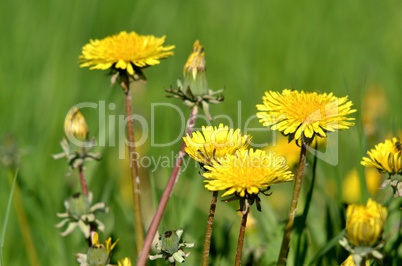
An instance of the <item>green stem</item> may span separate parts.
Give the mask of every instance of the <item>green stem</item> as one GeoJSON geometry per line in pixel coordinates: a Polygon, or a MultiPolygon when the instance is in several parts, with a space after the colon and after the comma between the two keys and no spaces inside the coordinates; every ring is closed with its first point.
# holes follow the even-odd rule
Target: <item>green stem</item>
{"type": "Polygon", "coordinates": [[[213,191],[212,196],[207,225],[206,232],[204,240],[204,244],[202,256],[202,266],[208,266],[209,258],[210,247],[211,243],[211,239],[213,227],[214,218],[216,206],[218,194],[218,191],[213,191]]]}
{"type": "Polygon", "coordinates": [[[246,204],[246,208],[243,212],[242,210],[242,218],[239,232],[237,249],[236,251],[235,266],[239,266],[241,265],[242,253],[244,242],[245,231],[246,227],[247,219],[249,211],[249,205],[246,199],[245,204],[246,204]]]}
{"type": "Polygon", "coordinates": [[[139,252],[142,248],[144,240],[144,228],[142,222],[141,201],[140,194],[141,196],[140,183],[140,179],[138,171],[138,155],[136,151],[133,122],[130,116],[132,115],[131,102],[131,94],[128,82],[122,80],[121,85],[124,91],[125,95],[126,116],[127,120],[127,132],[129,140],[128,148],[129,152],[131,174],[132,186],[133,201],[135,220],[135,236],[136,240],[137,252],[139,252]]]}
{"type": "Polygon", "coordinates": [[[279,256],[277,264],[279,266],[286,266],[287,257],[289,249],[290,241],[297,209],[298,200],[299,198],[302,185],[303,174],[306,161],[306,143],[302,142],[301,150],[298,168],[296,179],[295,179],[293,192],[290,209],[288,215],[288,219],[286,225],[279,256]]]}
{"type": "MultiPolygon", "coordinates": [[[[137,266],[145,266],[147,261],[152,242],[157,232],[157,230],[170,197],[175,184],[178,179],[185,154],[184,150],[186,146],[184,140],[183,142],[170,177],[163,193],[156,211],[149,228],[146,236],[143,248],[141,251],[137,264],[137,266]]],[[[186,133],[190,135],[192,132],[194,127],[196,116],[198,112],[197,106],[194,106],[191,111],[191,113],[187,123],[186,129],[186,133]]]]}

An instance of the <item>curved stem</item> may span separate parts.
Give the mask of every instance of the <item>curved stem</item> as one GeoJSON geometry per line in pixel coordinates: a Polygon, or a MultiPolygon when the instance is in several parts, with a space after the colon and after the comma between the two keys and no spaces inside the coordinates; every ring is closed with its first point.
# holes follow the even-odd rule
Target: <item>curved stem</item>
{"type": "Polygon", "coordinates": [[[290,209],[288,215],[288,219],[286,225],[279,256],[277,264],[279,266],[285,266],[287,258],[290,243],[291,235],[292,231],[296,214],[297,206],[300,193],[302,185],[302,181],[306,159],[306,150],[307,152],[306,146],[307,144],[303,142],[302,144],[299,162],[297,174],[296,179],[294,183],[294,187],[293,192],[290,209]]]}
{"type": "MultiPolygon", "coordinates": [[[[185,152],[184,153],[185,144],[184,140],[176,160],[173,170],[163,193],[156,211],[149,228],[145,239],[143,248],[138,259],[137,266],[145,266],[152,243],[155,236],[162,217],[168,201],[171,195],[174,186],[178,179],[185,152]]],[[[191,111],[191,113],[187,123],[186,129],[186,133],[190,135],[193,130],[195,122],[196,115],[198,111],[197,106],[194,106],[191,111]]]]}
{"type": "Polygon", "coordinates": [[[212,196],[207,225],[206,232],[204,240],[204,244],[202,256],[202,266],[208,266],[210,247],[211,243],[211,239],[213,227],[214,217],[216,206],[218,194],[218,191],[213,191],[212,196]]]}
{"type": "Polygon", "coordinates": [[[246,205],[246,209],[241,213],[243,214],[242,217],[239,234],[238,238],[238,242],[235,261],[235,266],[239,266],[241,265],[242,253],[244,242],[245,231],[246,227],[247,219],[249,211],[249,204],[246,199],[245,203],[246,205]]]}
{"type": "Polygon", "coordinates": [[[144,240],[144,230],[142,222],[141,201],[140,178],[138,172],[138,155],[136,150],[134,133],[133,122],[130,116],[132,115],[131,104],[131,95],[129,85],[126,81],[122,81],[121,85],[123,88],[125,95],[126,116],[127,122],[127,133],[129,140],[128,148],[129,150],[130,165],[132,185],[133,200],[135,220],[135,233],[137,250],[139,253],[142,248],[144,240]]]}

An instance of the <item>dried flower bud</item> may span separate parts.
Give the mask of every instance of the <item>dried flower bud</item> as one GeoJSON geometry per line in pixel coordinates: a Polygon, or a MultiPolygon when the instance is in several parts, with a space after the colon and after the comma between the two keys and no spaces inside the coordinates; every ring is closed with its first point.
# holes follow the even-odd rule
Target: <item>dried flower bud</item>
{"type": "Polygon", "coordinates": [[[206,63],[205,59],[204,48],[197,39],[193,46],[193,50],[186,63],[184,67],[184,84],[183,89],[185,90],[189,87],[191,91],[194,96],[202,96],[208,94],[209,89],[208,88],[207,81],[205,73],[206,67],[206,63]]]}
{"type": "Polygon", "coordinates": [[[87,140],[89,132],[88,126],[84,117],[77,107],[73,107],[68,113],[67,115],[64,123],[64,127],[65,133],[69,140],[72,136],[73,137],[79,140],[87,140]]]}

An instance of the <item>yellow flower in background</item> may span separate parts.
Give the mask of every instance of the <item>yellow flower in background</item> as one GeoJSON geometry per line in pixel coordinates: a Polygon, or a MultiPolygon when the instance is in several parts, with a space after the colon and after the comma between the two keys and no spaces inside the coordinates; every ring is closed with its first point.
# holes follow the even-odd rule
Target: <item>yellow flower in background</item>
{"type": "Polygon", "coordinates": [[[377,244],[377,243],[382,237],[383,230],[386,219],[388,213],[386,208],[371,199],[369,199],[366,206],[362,205],[357,205],[353,204],[349,205],[346,211],[346,237],[350,244],[354,246],[360,246],[371,247],[377,244]]]}
{"type": "Polygon", "coordinates": [[[366,167],[373,167],[377,168],[381,172],[387,173],[390,175],[398,174],[402,174],[402,148],[401,144],[397,138],[391,138],[393,139],[388,139],[381,143],[375,145],[375,148],[367,152],[370,157],[363,157],[361,164],[366,167]]]}
{"type": "Polygon", "coordinates": [[[212,166],[206,165],[205,167],[208,171],[203,174],[206,183],[205,187],[211,191],[227,190],[221,197],[235,194],[241,197],[245,197],[254,194],[256,195],[271,185],[276,183],[292,181],[293,175],[286,164],[284,158],[274,156],[273,153],[266,153],[266,151],[249,149],[250,150],[239,150],[233,155],[229,155],[225,157],[218,158],[212,162],[212,166]]]}
{"type": "Polygon", "coordinates": [[[248,135],[242,135],[239,129],[234,130],[220,124],[218,128],[212,126],[202,127],[201,131],[193,132],[191,137],[188,135],[182,138],[186,144],[185,152],[193,159],[204,165],[211,165],[213,159],[217,159],[226,155],[234,154],[238,149],[247,149],[252,138],[248,135]]]}
{"type": "MultiPolygon", "coordinates": [[[[279,135],[276,141],[272,141],[274,142],[266,148],[265,151],[270,152],[274,152],[279,156],[283,156],[286,160],[286,164],[291,168],[297,165],[299,161],[300,155],[300,147],[298,146],[293,142],[289,142],[287,138],[286,138],[281,135],[279,135]]],[[[312,148],[313,146],[314,148],[317,141],[318,148],[323,147],[326,145],[326,139],[324,138],[316,137],[311,144],[312,148]]]]}
{"type": "MultiPolygon", "coordinates": [[[[353,203],[358,202],[361,198],[361,187],[359,175],[357,169],[352,169],[346,176],[343,181],[342,186],[342,192],[343,200],[348,203],[353,203]]],[[[364,170],[365,175],[366,185],[369,193],[372,196],[376,195],[380,188],[382,183],[382,178],[380,173],[376,169],[372,168],[368,168],[364,170]]]]}
{"type": "Polygon", "coordinates": [[[118,266],[132,266],[131,260],[127,257],[123,259],[118,261],[118,266]]]}
{"type": "Polygon", "coordinates": [[[65,134],[69,140],[72,136],[73,137],[79,140],[85,140],[88,138],[89,130],[88,126],[84,117],[77,107],[73,107],[68,113],[65,119],[64,126],[65,134]]]}
{"type": "Polygon", "coordinates": [[[374,134],[378,133],[378,121],[386,117],[388,110],[389,103],[388,102],[386,93],[383,87],[379,86],[371,86],[365,92],[363,98],[361,114],[362,114],[362,119],[365,135],[370,136],[374,135],[374,134]]]}
{"type": "Polygon", "coordinates": [[[92,40],[82,48],[82,54],[79,58],[81,63],[79,67],[90,67],[90,69],[98,69],[105,70],[111,68],[119,70],[127,71],[129,75],[134,75],[136,69],[140,69],[145,67],[159,64],[161,59],[163,59],[173,55],[172,51],[175,46],[162,46],[165,40],[165,36],[158,38],[152,35],[140,35],[135,32],[127,32],[123,31],[118,34],[110,36],[100,40],[96,39],[92,40]]]}
{"type": "Polygon", "coordinates": [[[326,94],[320,94],[313,92],[295,91],[284,89],[281,93],[272,91],[265,92],[265,96],[263,96],[263,104],[258,104],[257,108],[260,112],[257,113],[260,122],[265,126],[269,126],[271,130],[279,130],[283,135],[288,136],[290,140],[295,139],[298,144],[302,140],[309,142],[316,136],[326,137],[328,132],[333,132],[339,130],[344,130],[354,125],[351,121],[355,119],[346,116],[357,111],[351,108],[352,102],[348,101],[348,97],[336,98],[332,93],[326,94]]]}

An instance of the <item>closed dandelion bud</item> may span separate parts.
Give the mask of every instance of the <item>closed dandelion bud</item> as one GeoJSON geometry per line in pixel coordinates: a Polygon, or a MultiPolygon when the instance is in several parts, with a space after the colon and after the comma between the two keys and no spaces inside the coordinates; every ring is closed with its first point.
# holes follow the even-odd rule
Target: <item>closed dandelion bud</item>
{"type": "Polygon", "coordinates": [[[77,260],[80,264],[80,266],[108,266],[109,261],[111,256],[111,252],[119,240],[112,244],[111,241],[112,241],[110,237],[106,240],[104,244],[99,243],[99,235],[95,232],[92,236],[92,244],[89,248],[86,255],[81,253],[76,254],[77,260]]]}
{"type": "Polygon", "coordinates": [[[74,138],[82,141],[83,140],[87,140],[89,132],[89,129],[87,124],[85,118],[79,110],[79,109],[75,107],[71,109],[67,115],[64,123],[64,127],[65,133],[68,139],[71,139],[71,137],[75,137],[74,138]]]}
{"type": "Polygon", "coordinates": [[[170,254],[174,254],[179,248],[180,236],[178,234],[183,231],[182,230],[179,230],[175,231],[166,231],[161,235],[161,239],[162,250],[170,254]]]}
{"type": "Polygon", "coordinates": [[[178,262],[183,263],[186,257],[190,256],[190,252],[185,252],[181,249],[185,247],[190,248],[195,245],[192,243],[187,243],[181,240],[183,232],[182,228],[177,230],[170,230],[166,231],[159,237],[159,241],[155,246],[159,253],[155,255],[149,255],[149,259],[152,260],[158,259],[160,258],[168,261],[172,263],[178,262]]]}
{"type": "Polygon", "coordinates": [[[184,67],[184,82],[183,86],[185,91],[189,87],[191,91],[194,96],[202,96],[208,94],[209,89],[208,88],[207,81],[205,73],[206,69],[206,63],[205,59],[204,48],[197,39],[193,46],[193,50],[186,63],[184,67]]]}
{"type": "Polygon", "coordinates": [[[377,244],[381,240],[384,226],[387,216],[387,209],[374,201],[369,199],[366,206],[362,205],[349,205],[346,212],[346,237],[350,244],[354,246],[360,246],[371,247],[377,244]]]}
{"type": "Polygon", "coordinates": [[[107,264],[109,259],[109,255],[106,250],[106,248],[101,244],[97,244],[99,245],[94,245],[89,248],[87,254],[87,259],[88,265],[93,265],[95,266],[102,265],[102,266],[107,264]]]}
{"type": "Polygon", "coordinates": [[[68,201],[71,215],[76,217],[80,217],[85,214],[89,213],[90,208],[90,204],[88,199],[84,194],[80,193],[75,193],[70,197],[68,201]]]}

